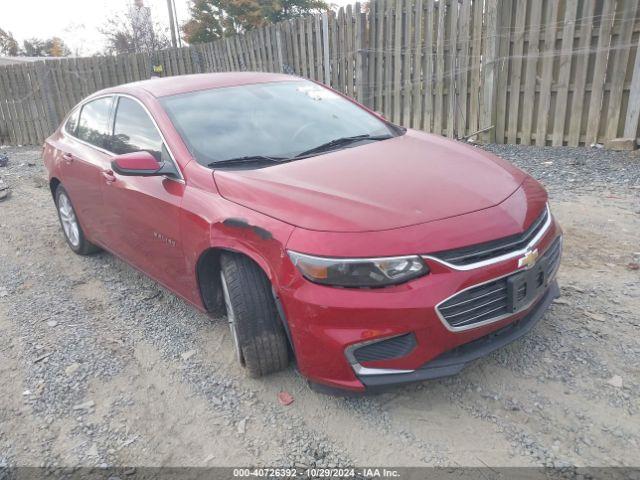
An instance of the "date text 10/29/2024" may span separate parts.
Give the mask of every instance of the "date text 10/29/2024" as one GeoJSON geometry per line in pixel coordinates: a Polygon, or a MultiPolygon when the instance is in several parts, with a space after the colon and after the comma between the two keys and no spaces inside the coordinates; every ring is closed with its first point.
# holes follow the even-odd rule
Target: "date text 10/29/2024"
{"type": "Polygon", "coordinates": [[[375,468],[370,468],[239,468],[233,469],[233,477],[237,478],[250,477],[275,478],[289,479],[290,478],[333,478],[337,479],[358,478],[399,478],[400,474],[398,470],[385,468],[375,468]]]}

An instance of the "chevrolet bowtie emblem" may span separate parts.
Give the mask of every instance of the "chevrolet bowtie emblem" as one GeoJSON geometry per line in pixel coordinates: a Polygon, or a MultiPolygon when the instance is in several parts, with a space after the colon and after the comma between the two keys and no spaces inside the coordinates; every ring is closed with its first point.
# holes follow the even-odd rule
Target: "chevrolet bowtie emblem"
{"type": "Polygon", "coordinates": [[[537,248],[533,250],[527,251],[523,257],[519,258],[518,263],[518,269],[523,267],[528,268],[532,267],[535,263],[538,257],[539,253],[537,248]]]}

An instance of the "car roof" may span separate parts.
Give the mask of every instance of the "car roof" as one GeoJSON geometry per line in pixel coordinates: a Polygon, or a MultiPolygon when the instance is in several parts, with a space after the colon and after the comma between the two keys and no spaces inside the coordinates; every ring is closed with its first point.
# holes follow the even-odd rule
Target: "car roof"
{"type": "Polygon", "coordinates": [[[120,93],[139,94],[142,90],[156,97],[161,97],[202,90],[262,83],[292,81],[303,81],[300,77],[282,74],[258,72],[225,72],[223,73],[213,73],[184,75],[160,78],[155,78],[121,85],[103,90],[94,94],[120,93]]]}

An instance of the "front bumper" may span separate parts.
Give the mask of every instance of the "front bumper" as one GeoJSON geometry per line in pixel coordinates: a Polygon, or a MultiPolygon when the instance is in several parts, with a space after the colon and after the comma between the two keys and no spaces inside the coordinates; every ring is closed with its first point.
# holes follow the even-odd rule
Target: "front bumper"
{"type": "Polygon", "coordinates": [[[552,302],[560,294],[558,284],[554,279],[542,297],[525,317],[515,322],[476,340],[458,347],[441,355],[435,359],[428,362],[413,372],[388,375],[371,375],[358,377],[368,390],[380,389],[385,387],[439,378],[457,374],[469,363],[493,352],[520,338],[530,331],[542,318],[552,302]]]}
{"type": "MultiPolygon", "coordinates": [[[[279,293],[296,356],[298,368],[317,388],[348,390],[359,392],[372,389],[455,374],[469,362],[524,335],[540,318],[558,292],[558,287],[553,278],[530,306],[509,316],[465,330],[452,331],[439,316],[436,307],[445,299],[472,286],[519,271],[518,259],[514,258],[480,268],[465,271],[452,269],[437,262],[428,261],[431,273],[408,283],[381,289],[341,289],[314,284],[303,279],[291,280],[279,293]],[[416,346],[409,353],[398,358],[360,362],[356,365],[348,357],[350,348],[375,341],[402,335],[412,333],[416,346]],[[500,334],[489,337],[494,331],[500,334]]],[[[560,229],[555,220],[537,246],[542,255],[560,235],[560,229]]]]}

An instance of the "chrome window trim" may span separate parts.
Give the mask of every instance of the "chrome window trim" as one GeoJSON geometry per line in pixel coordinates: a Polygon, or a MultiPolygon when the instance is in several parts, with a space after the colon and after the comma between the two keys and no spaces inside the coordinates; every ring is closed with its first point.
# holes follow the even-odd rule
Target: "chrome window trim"
{"type": "MultiPolygon", "coordinates": [[[[126,97],[138,103],[143,109],[152,122],[169,154],[170,159],[179,175],[179,179],[166,175],[161,176],[164,178],[186,184],[184,177],[171,149],[166,140],[155,119],[151,114],[147,107],[137,98],[131,95],[123,93],[108,93],[89,98],[82,101],[75,106],[65,118],[64,122],[65,126],[70,115],[78,108],[82,109],[84,105],[98,99],[108,97],[114,97],[114,101],[119,99],[116,97],[126,97]]],[[[63,129],[76,141],[110,156],[117,156],[117,154],[106,149],[89,143],[67,132],[63,129]]],[[[110,128],[113,133],[117,111],[117,107],[113,113],[113,117],[110,116],[110,128]]],[[[82,113],[80,110],[80,117],[82,113]]]]}
{"type": "Polygon", "coordinates": [[[531,250],[534,245],[538,243],[547,232],[552,222],[552,218],[548,202],[545,206],[547,213],[547,218],[544,224],[540,230],[531,240],[526,246],[520,249],[495,257],[466,265],[456,265],[431,255],[422,255],[422,259],[434,261],[454,270],[463,271],[467,271],[488,266],[521,256],[531,250]]]}
{"type": "Polygon", "coordinates": [[[287,251],[299,256],[314,260],[327,261],[332,261],[346,263],[374,262],[376,261],[395,260],[420,257],[420,255],[415,254],[409,255],[391,256],[369,257],[351,257],[347,258],[337,257],[330,257],[318,256],[302,253],[291,249],[287,249],[287,251]]]}
{"type": "Polygon", "coordinates": [[[386,337],[382,337],[353,344],[345,348],[345,355],[355,373],[360,376],[396,374],[405,374],[414,372],[415,370],[372,368],[365,367],[360,364],[355,357],[353,352],[357,349],[364,346],[386,340],[405,335],[406,333],[399,334],[386,337]]]}
{"type": "MultiPolygon", "coordinates": [[[[454,327],[449,324],[440,312],[439,308],[441,305],[457,295],[469,290],[501,279],[512,275],[520,271],[524,271],[524,269],[520,269],[470,286],[456,292],[438,303],[435,307],[436,314],[445,328],[449,331],[455,333],[481,327],[487,325],[497,322],[527,310],[543,296],[546,289],[543,290],[541,294],[516,311],[507,313],[494,318],[487,319],[481,322],[459,327],[454,327]]],[[[559,262],[549,276],[548,285],[554,278],[559,268],[560,262],[559,262]]],[[[559,236],[559,255],[562,255],[563,241],[563,237],[559,236]]]]}

